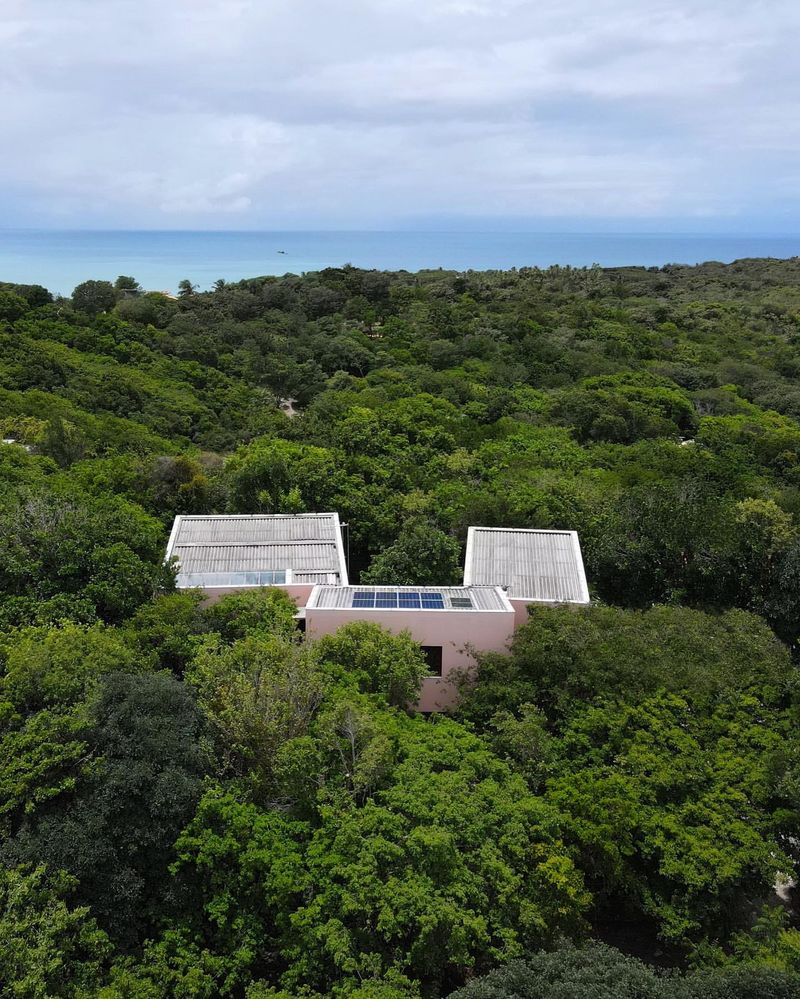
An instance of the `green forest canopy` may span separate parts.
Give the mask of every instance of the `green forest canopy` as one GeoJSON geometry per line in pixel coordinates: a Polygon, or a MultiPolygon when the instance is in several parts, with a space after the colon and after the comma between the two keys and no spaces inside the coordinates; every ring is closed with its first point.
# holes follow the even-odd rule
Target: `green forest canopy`
{"type": "Polygon", "coordinates": [[[793,876],[800,861],[800,730],[797,655],[800,622],[800,259],[691,267],[391,273],[344,268],[218,285],[206,294],[185,281],[179,299],[139,291],[134,278],[83,284],[68,301],[35,286],[0,284],[0,465],[0,979],[14,996],[192,997],[494,995],[599,996],[602,982],[616,982],[612,996],[792,996],[800,995],[800,938],[792,905],[776,906],[773,885],[793,876]],[[192,593],[177,593],[161,558],[176,513],[338,511],[350,526],[351,574],[376,583],[457,580],[468,524],[579,530],[594,602],[586,610],[536,609],[506,656],[487,655],[453,716],[427,720],[404,707],[426,671],[411,639],[357,624],[313,646],[301,642],[281,591],[245,594],[204,609],[192,593]],[[679,969],[668,975],[595,943],[594,937],[679,969]]]}

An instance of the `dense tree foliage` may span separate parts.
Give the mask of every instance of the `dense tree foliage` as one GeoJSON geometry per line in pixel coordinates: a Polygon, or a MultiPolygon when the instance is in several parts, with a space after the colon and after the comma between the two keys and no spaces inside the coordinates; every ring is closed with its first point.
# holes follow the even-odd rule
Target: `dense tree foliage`
{"type": "Polygon", "coordinates": [[[719,974],[697,973],[686,975],[660,973],[634,958],[624,956],[610,947],[597,945],[581,948],[563,948],[551,953],[540,953],[523,962],[513,962],[494,971],[453,994],[454,999],[757,999],[796,999],[800,994],[800,982],[793,976],[779,970],[760,968],[738,968],[719,974]]]}
{"type": "Polygon", "coordinates": [[[317,999],[430,999],[457,991],[458,998],[795,999],[800,993],[800,931],[791,883],[800,865],[800,260],[690,267],[395,273],[342,269],[224,283],[204,293],[187,277],[176,298],[143,290],[133,277],[84,282],[65,300],[36,285],[0,284],[0,863],[0,991],[13,996],[121,999],[317,999]],[[507,655],[485,655],[451,717],[426,719],[411,708],[428,667],[414,640],[360,622],[312,644],[297,631],[294,604],[278,589],[240,594],[206,607],[197,593],[174,592],[173,570],[161,561],[176,513],[305,512],[337,509],[343,518],[353,580],[418,585],[459,581],[469,524],[575,529],[580,532],[594,604],[583,610],[535,607],[507,655]],[[610,940],[648,963],[587,939],[610,940]]]}
{"type": "Polygon", "coordinates": [[[404,527],[395,543],[378,554],[361,576],[361,582],[388,585],[445,585],[459,582],[463,574],[460,546],[455,538],[438,529],[422,523],[413,523],[404,527]]]}
{"type": "Polygon", "coordinates": [[[467,693],[461,712],[492,738],[497,751],[514,761],[568,817],[566,836],[579,847],[600,920],[654,920],[665,939],[725,936],[748,919],[751,898],[793,864],[783,850],[795,851],[790,830],[796,828],[795,804],[786,779],[794,767],[785,750],[796,724],[796,675],[787,650],[758,618],[738,610],[715,616],[679,607],[657,607],[643,613],[598,606],[589,610],[537,609],[516,635],[510,656],[483,656],[479,676],[467,693]]]}
{"type": "Polygon", "coordinates": [[[72,303],[75,309],[91,315],[107,311],[115,305],[116,301],[115,287],[108,281],[89,280],[82,283],[75,288],[72,295],[72,303]]]}

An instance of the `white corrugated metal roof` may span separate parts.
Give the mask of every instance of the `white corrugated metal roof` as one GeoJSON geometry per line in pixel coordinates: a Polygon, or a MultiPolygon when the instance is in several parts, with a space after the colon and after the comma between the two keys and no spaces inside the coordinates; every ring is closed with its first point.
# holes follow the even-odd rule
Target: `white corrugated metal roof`
{"type": "Polygon", "coordinates": [[[291,569],[295,571],[335,571],[338,563],[335,543],[309,542],[289,545],[267,543],[248,545],[177,545],[174,552],[179,558],[181,570],[188,573],[207,572],[226,572],[291,569]]]}
{"type": "MultiPolygon", "coordinates": [[[[441,595],[443,606],[437,608],[424,606],[415,610],[476,611],[514,611],[501,588],[494,586],[457,586],[449,587],[353,586],[319,585],[314,589],[306,605],[310,609],[343,610],[370,610],[374,608],[352,606],[354,598],[358,593],[413,594],[436,594],[441,595]],[[468,598],[470,606],[464,604],[468,598]]],[[[376,610],[412,611],[413,607],[377,607],[376,610]]]]}
{"type": "Polygon", "coordinates": [[[589,594],[577,532],[566,531],[470,527],[468,536],[464,580],[465,585],[502,585],[510,598],[549,603],[589,603],[589,594]]]}
{"type": "Polygon", "coordinates": [[[177,542],[182,545],[194,543],[206,546],[210,544],[265,543],[321,541],[336,542],[338,527],[338,516],[332,513],[313,514],[183,516],[178,518],[180,525],[177,542]]]}
{"type": "Polygon", "coordinates": [[[347,574],[338,513],[314,513],[310,514],[181,516],[176,518],[167,551],[167,561],[176,557],[179,568],[177,586],[203,585],[202,576],[208,576],[208,585],[224,585],[219,582],[225,575],[230,576],[230,585],[242,585],[242,572],[289,571],[292,582],[316,582],[332,578],[347,584],[347,574]]]}

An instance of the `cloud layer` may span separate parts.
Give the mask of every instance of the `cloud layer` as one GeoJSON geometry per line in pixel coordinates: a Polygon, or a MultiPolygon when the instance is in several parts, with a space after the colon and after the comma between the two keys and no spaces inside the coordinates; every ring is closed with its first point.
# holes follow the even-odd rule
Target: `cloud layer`
{"type": "Polygon", "coordinates": [[[797,0],[543,0],[340,0],[339,4],[287,0],[0,0],[0,113],[4,137],[0,165],[0,209],[6,225],[259,228],[387,226],[440,219],[563,219],[716,220],[721,224],[758,219],[771,226],[800,219],[800,72],[795,43],[800,23],[797,0]]]}

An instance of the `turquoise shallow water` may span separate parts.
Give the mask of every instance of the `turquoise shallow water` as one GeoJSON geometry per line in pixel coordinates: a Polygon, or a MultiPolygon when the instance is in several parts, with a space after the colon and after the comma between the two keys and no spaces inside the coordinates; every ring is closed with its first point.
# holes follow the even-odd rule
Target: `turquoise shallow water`
{"type": "Polygon", "coordinates": [[[187,277],[204,289],[218,278],[233,280],[267,274],[299,273],[347,263],[366,268],[415,270],[440,267],[460,270],[559,265],[588,266],[691,264],[711,260],[727,262],[744,257],[791,257],[800,254],[800,236],[663,234],[584,234],[568,233],[357,231],[230,232],[0,230],[0,281],[43,284],[54,292],[68,294],[77,283],[90,278],[112,280],[119,274],[133,275],[147,289],[175,290],[180,279],[187,277]]]}

